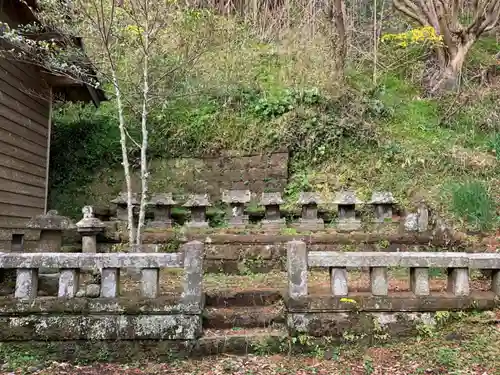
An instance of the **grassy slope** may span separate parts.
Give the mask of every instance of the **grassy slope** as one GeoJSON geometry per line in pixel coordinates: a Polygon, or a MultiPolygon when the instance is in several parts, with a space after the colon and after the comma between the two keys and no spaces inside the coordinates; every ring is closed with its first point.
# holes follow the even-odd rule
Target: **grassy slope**
{"type": "MultiPolygon", "coordinates": [[[[485,185],[490,197],[487,220],[490,230],[498,226],[498,213],[494,213],[500,194],[500,165],[492,150],[497,146],[500,152],[500,115],[497,108],[498,90],[478,88],[471,84],[458,99],[453,96],[437,99],[424,98],[415,77],[420,74],[422,64],[417,57],[409,64],[388,68],[390,61],[401,59],[406,53],[386,47],[381,51],[378,87],[373,87],[368,62],[358,63],[349,69],[346,84],[340,86],[332,72],[326,41],[320,38],[305,41],[292,34],[279,44],[258,43],[244,28],[229,28],[232,40],[204,54],[193,73],[186,77],[178,91],[182,95],[165,103],[164,107],[155,111],[151,147],[158,160],[168,155],[195,154],[200,151],[234,148],[263,151],[286,145],[294,150],[291,164],[292,178],[287,192],[291,199],[303,188],[312,188],[325,194],[343,188],[354,188],[363,198],[369,198],[370,191],[381,189],[392,191],[403,206],[410,207],[417,199],[424,198],[436,209],[447,216],[455,209],[451,195],[454,184],[475,180],[485,185]],[[299,103],[290,98],[289,89],[307,90],[306,100],[299,103]],[[368,122],[376,130],[373,136],[359,122],[368,122]],[[323,103],[309,103],[310,95],[317,95],[323,103]],[[347,134],[345,125],[353,120],[353,134],[347,134]],[[305,141],[293,136],[299,133],[304,134],[305,141]],[[341,99],[350,94],[347,104],[341,99]],[[338,137],[336,131],[344,132],[338,137]]],[[[94,162],[92,168],[77,177],[71,176],[53,186],[52,195],[53,206],[68,214],[78,214],[74,207],[90,203],[105,204],[121,189],[121,173],[108,162],[99,164],[94,162]]],[[[478,44],[471,55],[468,70],[474,72],[486,64],[497,44],[489,39],[478,44]]],[[[168,170],[159,167],[152,176],[152,190],[169,190],[168,170]]],[[[112,124],[112,105],[108,104],[101,111],[100,120],[112,124]]],[[[60,152],[63,162],[54,161],[55,173],[68,167],[64,147],[60,152]]],[[[463,207],[455,218],[457,223],[467,216],[467,207],[463,207]]]]}

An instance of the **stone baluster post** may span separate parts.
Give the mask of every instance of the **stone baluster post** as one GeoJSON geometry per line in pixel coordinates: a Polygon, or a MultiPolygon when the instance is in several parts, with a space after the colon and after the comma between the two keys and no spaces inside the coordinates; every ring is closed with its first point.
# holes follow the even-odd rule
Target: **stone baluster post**
{"type": "Polygon", "coordinates": [[[302,212],[301,217],[299,220],[299,230],[308,231],[320,230],[324,229],[324,222],[322,218],[318,218],[318,204],[321,204],[320,198],[318,193],[310,192],[302,192],[299,196],[298,202],[302,207],[302,212]]]}
{"type": "Polygon", "coordinates": [[[250,202],[251,198],[251,194],[249,190],[224,190],[222,196],[222,201],[229,205],[229,227],[238,227],[243,228],[247,225],[249,220],[248,215],[244,215],[245,204],[250,202]]]}
{"type": "Polygon", "coordinates": [[[491,277],[491,290],[498,296],[500,296],[500,270],[492,270],[491,277]]]}
{"type": "Polygon", "coordinates": [[[429,275],[428,268],[410,268],[410,288],[413,293],[417,296],[426,296],[430,294],[429,275]]]}
{"type": "Polygon", "coordinates": [[[370,277],[371,293],[375,296],[386,296],[388,293],[388,274],[387,267],[370,267],[370,277]]]}
{"type": "Polygon", "coordinates": [[[192,241],[185,244],[181,247],[181,250],[184,254],[184,267],[183,290],[181,297],[182,301],[186,308],[193,307],[202,308],[203,302],[203,289],[202,285],[203,279],[203,268],[204,244],[199,241],[192,241]]]}
{"type": "Polygon", "coordinates": [[[101,274],[101,283],[100,296],[103,298],[114,298],[119,297],[120,283],[120,268],[103,268],[101,274]]]}
{"type": "Polygon", "coordinates": [[[291,299],[298,299],[302,297],[307,297],[308,293],[308,276],[307,253],[306,243],[302,241],[291,241],[287,243],[287,260],[288,294],[291,299]]]}
{"type": "Polygon", "coordinates": [[[392,193],[388,192],[373,192],[371,199],[369,204],[373,205],[374,209],[375,217],[375,221],[379,223],[383,223],[387,221],[391,221],[393,214],[393,207],[396,202],[393,197],[392,193]]]}
{"type": "Polygon", "coordinates": [[[79,275],[80,269],[61,269],[60,274],[59,283],[58,296],[64,298],[72,298],[76,296],[78,292],[79,284],[79,275]]]}
{"type": "Polygon", "coordinates": [[[338,192],[333,203],[338,206],[338,223],[337,227],[339,231],[350,231],[359,230],[361,227],[361,222],[356,216],[355,211],[356,205],[364,203],[357,199],[355,192],[349,191],[338,192]]]}
{"type": "Polygon", "coordinates": [[[265,218],[262,222],[262,228],[267,229],[279,229],[286,226],[285,218],[281,218],[280,208],[279,206],[284,203],[281,197],[281,193],[277,192],[273,192],[269,193],[263,192],[261,198],[260,204],[265,207],[265,218]]]}
{"type": "Polygon", "coordinates": [[[209,224],[206,217],[206,213],[207,207],[211,207],[208,194],[195,194],[190,196],[186,203],[182,206],[189,208],[191,213],[191,217],[190,221],[185,224],[189,228],[208,228],[209,224]]]}
{"type": "Polygon", "coordinates": [[[173,223],[171,215],[172,207],[177,203],[173,200],[172,193],[161,193],[153,195],[148,205],[152,206],[153,210],[154,220],[148,223],[148,227],[162,229],[171,228],[173,223]]]}
{"type": "Polygon", "coordinates": [[[156,268],[151,268],[147,269],[141,269],[141,296],[148,298],[155,298],[159,296],[160,290],[159,277],[160,273],[160,269],[156,268]]]}
{"type": "Polygon", "coordinates": [[[29,300],[33,299],[37,297],[38,287],[38,269],[24,268],[26,269],[17,269],[16,285],[15,290],[14,297],[20,299],[25,300],[29,300]]]}
{"type": "Polygon", "coordinates": [[[452,294],[456,296],[469,296],[469,268],[449,268],[448,271],[448,276],[447,291],[452,294]]]}
{"type": "Polygon", "coordinates": [[[348,296],[348,276],[346,268],[333,268],[333,266],[330,270],[330,278],[332,294],[334,296],[348,296]]]}

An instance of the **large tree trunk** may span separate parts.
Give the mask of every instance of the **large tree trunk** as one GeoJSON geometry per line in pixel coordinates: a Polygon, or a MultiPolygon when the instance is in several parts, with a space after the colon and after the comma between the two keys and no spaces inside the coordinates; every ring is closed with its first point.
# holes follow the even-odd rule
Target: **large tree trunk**
{"type": "Polygon", "coordinates": [[[496,28],[500,21],[500,0],[476,0],[469,2],[454,0],[393,0],[394,7],[409,18],[424,27],[431,26],[440,37],[442,44],[436,48],[436,56],[439,61],[440,70],[429,79],[431,94],[445,90],[458,88],[459,78],[466,55],[476,40],[482,35],[496,28]],[[469,24],[462,24],[465,20],[469,24]]]}
{"type": "Polygon", "coordinates": [[[441,65],[439,70],[431,80],[430,85],[431,89],[430,90],[431,94],[435,94],[446,91],[455,90],[459,87],[459,80],[463,65],[467,54],[474,42],[473,40],[470,40],[465,43],[458,44],[452,53],[449,53],[443,60],[443,54],[437,51],[438,59],[441,65]]]}

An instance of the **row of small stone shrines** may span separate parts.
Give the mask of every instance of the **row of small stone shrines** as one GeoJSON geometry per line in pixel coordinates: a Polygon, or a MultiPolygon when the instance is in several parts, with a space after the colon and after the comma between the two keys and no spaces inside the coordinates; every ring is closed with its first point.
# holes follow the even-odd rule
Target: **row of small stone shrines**
{"type": "MultiPolygon", "coordinates": [[[[355,230],[360,228],[361,222],[355,215],[356,206],[365,203],[358,199],[353,191],[337,192],[335,199],[330,203],[338,206],[338,220],[337,225],[339,229],[355,230]]],[[[230,218],[228,223],[230,227],[245,227],[248,223],[249,219],[245,212],[245,205],[251,201],[251,192],[247,190],[229,190],[222,193],[222,201],[230,207],[230,218]]],[[[318,205],[323,203],[318,193],[310,192],[302,192],[297,203],[302,206],[302,212],[299,224],[300,229],[309,230],[320,230],[324,228],[324,220],[318,217],[318,205]]],[[[172,226],[172,208],[178,204],[173,198],[172,193],[162,193],[153,195],[148,205],[152,207],[154,218],[147,226],[158,228],[168,228],[172,226]]],[[[265,193],[261,195],[260,203],[265,209],[265,217],[261,225],[266,228],[279,228],[285,226],[285,219],[281,217],[280,206],[285,203],[280,192],[265,193]]],[[[183,207],[190,209],[191,219],[186,225],[193,228],[205,228],[209,226],[206,216],[206,209],[212,205],[208,194],[195,194],[189,196],[183,207]]],[[[376,221],[381,223],[392,218],[393,207],[396,202],[390,192],[374,192],[371,200],[367,203],[373,206],[376,221]]],[[[117,207],[117,219],[123,221],[127,221],[127,210],[128,202],[126,193],[122,193],[112,201],[117,207]]],[[[135,194],[132,200],[132,205],[137,207],[139,203],[135,194]]]]}

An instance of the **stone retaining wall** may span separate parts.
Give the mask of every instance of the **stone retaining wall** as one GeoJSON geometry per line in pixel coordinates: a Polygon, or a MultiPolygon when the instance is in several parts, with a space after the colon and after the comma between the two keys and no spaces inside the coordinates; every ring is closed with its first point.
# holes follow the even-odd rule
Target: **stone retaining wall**
{"type": "MultiPolygon", "coordinates": [[[[216,200],[220,199],[223,189],[249,189],[258,194],[267,191],[283,191],[287,185],[288,177],[288,165],[289,155],[287,149],[273,153],[257,154],[243,154],[236,152],[227,152],[212,157],[208,156],[201,158],[182,158],[153,161],[150,172],[153,177],[150,184],[152,191],[174,190],[181,194],[196,193],[207,193],[216,200]]],[[[135,181],[134,185],[138,187],[136,191],[140,191],[140,181],[135,181]]]]}
{"type": "MultiPolygon", "coordinates": [[[[239,273],[243,269],[253,272],[267,272],[271,270],[285,269],[286,253],[286,243],[293,240],[300,240],[306,242],[310,251],[376,251],[397,252],[406,251],[425,252],[432,248],[439,248],[451,251],[468,251],[481,252],[486,248],[479,243],[473,248],[466,242],[456,239],[438,236],[431,233],[398,233],[397,229],[390,232],[356,233],[319,232],[308,234],[272,234],[260,233],[238,234],[213,232],[188,231],[181,233],[174,230],[167,230],[144,233],[144,247],[149,252],[168,252],[175,251],[180,245],[193,240],[203,242],[205,246],[204,268],[205,272],[222,272],[230,274],[239,273]]],[[[126,234],[111,231],[105,236],[100,236],[96,246],[97,252],[112,252],[119,251],[127,239],[126,234]]],[[[80,236],[76,236],[68,245],[64,246],[62,250],[82,252],[82,245],[74,242],[80,236]]]]}

